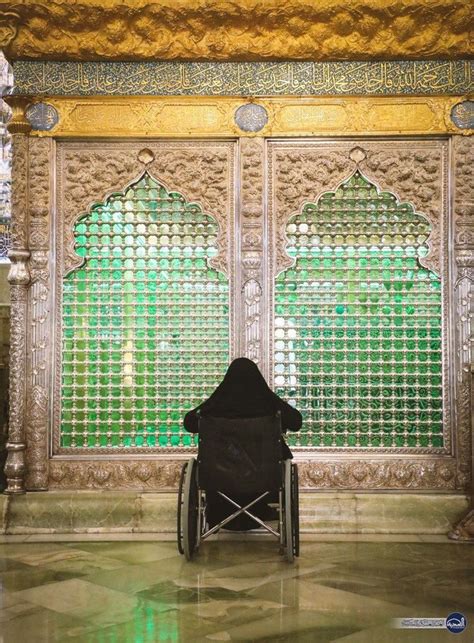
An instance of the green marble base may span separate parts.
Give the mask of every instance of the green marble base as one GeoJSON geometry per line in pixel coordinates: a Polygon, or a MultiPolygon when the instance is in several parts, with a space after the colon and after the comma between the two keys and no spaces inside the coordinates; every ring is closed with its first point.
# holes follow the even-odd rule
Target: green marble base
{"type": "Polygon", "coordinates": [[[453,494],[367,493],[336,492],[334,493],[318,493],[300,494],[300,522],[302,530],[312,533],[337,533],[382,534],[445,534],[465,513],[470,503],[466,496],[453,494]]]}
{"type": "Polygon", "coordinates": [[[50,492],[32,492],[17,496],[0,496],[8,500],[8,507],[2,533],[6,534],[67,533],[172,533],[176,528],[176,494],[172,493],[161,494],[119,491],[115,492],[88,491],[66,492],[50,492]]]}
{"type": "MultiPolygon", "coordinates": [[[[95,533],[99,534],[142,533],[173,534],[176,528],[176,493],[114,492],[93,492],[89,491],[63,492],[31,492],[24,495],[12,496],[0,495],[0,533],[14,535],[95,533]]],[[[309,492],[300,494],[300,525],[303,533],[322,534],[446,534],[468,509],[468,499],[465,495],[443,494],[320,492],[309,492]]]]}
{"type": "Polygon", "coordinates": [[[7,515],[8,503],[9,497],[0,493],[0,534],[6,534],[7,520],[6,522],[7,515]]]}

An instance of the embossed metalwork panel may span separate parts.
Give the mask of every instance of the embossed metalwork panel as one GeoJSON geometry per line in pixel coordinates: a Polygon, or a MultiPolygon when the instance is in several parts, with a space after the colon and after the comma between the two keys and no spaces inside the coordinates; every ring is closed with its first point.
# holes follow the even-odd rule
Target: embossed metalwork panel
{"type": "Polygon", "coordinates": [[[466,100],[454,106],[451,112],[451,118],[458,128],[462,129],[474,129],[474,101],[470,100],[466,100]]]}
{"type": "Polygon", "coordinates": [[[148,452],[177,452],[193,446],[196,440],[182,426],[183,415],[210,394],[219,382],[234,351],[231,335],[232,306],[229,300],[232,283],[227,266],[233,255],[228,249],[232,238],[232,143],[158,143],[147,140],[147,148],[130,142],[85,148],[68,142],[59,148],[59,171],[60,207],[56,285],[56,344],[54,422],[54,453],[61,454],[148,452]],[[76,182],[75,162],[86,155],[90,155],[92,166],[98,162],[109,170],[85,190],[75,190],[75,205],[61,189],[76,182]],[[95,203],[85,212],[81,208],[94,196],[95,203]],[[127,182],[125,171],[139,177],[127,182]]]}
{"type": "Polygon", "coordinates": [[[442,403],[441,300],[441,277],[420,264],[419,260],[428,254],[429,221],[416,213],[410,203],[399,203],[393,193],[380,191],[357,170],[334,191],[324,193],[316,203],[307,203],[300,213],[290,219],[286,229],[288,241],[286,251],[295,264],[277,277],[275,286],[274,381],[277,392],[301,410],[304,420],[302,432],[288,436],[289,443],[298,446],[329,447],[443,447],[442,403]]]}
{"type": "MultiPolygon", "coordinates": [[[[471,434],[470,369],[471,364],[473,247],[472,220],[472,146],[468,136],[426,138],[433,128],[420,124],[421,137],[370,138],[360,119],[360,137],[323,139],[271,140],[256,136],[239,140],[190,140],[191,131],[185,133],[186,140],[154,140],[148,129],[144,140],[130,138],[130,127],[127,140],[66,140],[53,134],[29,136],[30,125],[23,116],[29,102],[13,99],[14,115],[10,128],[14,135],[12,226],[12,343],[11,357],[12,387],[8,474],[12,492],[28,489],[160,489],[177,487],[181,460],[193,447],[167,447],[160,452],[154,447],[140,447],[127,455],[127,447],[59,449],[59,438],[47,454],[47,437],[59,435],[62,348],[61,297],[64,276],[81,269],[82,258],[74,250],[74,232],[78,218],[97,203],[135,183],[146,169],[171,191],[179,186],[188,203],[196,202],[219,223],[218,255],[212,259],[212,267],[228,275],[230,290],[230,358],[244,353],[254,358],[273,382],[270,343],[273,333],[273,286],[275,277],[293,263],[286,251],[285,231],[291,218],[302,212],[305,203],[317,204],[321,195],[348,178],[357,168],[371,182],[411,204],[429,220],[428,255],[418,257],[423,268],[442,276],[442,307],[443,447],[343,447],[295,447],[304,488],[357,489],[463,490],[470,481],[471,434]]],[[[399,124],[407,122],[412,102],[376,100],[334,102],[335,108],[359,115],[378,106],[399,124]]],[[[282,127],[297,115],[297,101],[272,101],[268,116],[282,127]]],[[[137,101],[132,105],[146,130],[159,112],[146,113],[162,105],[137,101]]],[[[441,111],[437,100],[427,99],[420,107],[432,106],[433,118],[448,119],[456,99],[445,101],[441,111]]],[[[68,125],[71,136],[85,135],[79,124],[83,115],[100,113],[86,110],[68,125]]],[[[310,118],[317,117],[320,103],[313,102],[310,118]]],[[[55,102],[63,118],[69,112],[55,102]]],[[[70,101],[70,110],[78,107],[77,101],[70,101]]],[[[311,135],[313,119],[304,134],[311,135]]],[[[232,105],[231,118],[238,105],[232,105]]]]}
{"type": "Polygon", "coordinates": [[[4,262],[8,262],[8,252],[10,245],[10,217],[0,217],[0,263],[4,262]]]}
{"type": "MultiPolygon", "coordinates": [[[[258,103],[246,103],[242,97],[230,96],[154,96],[108,96],[80,97],[58,96],[49,98],[47,105],[56,110],[59,120],[50,130],[32,131],[32,136],[69,137],[93,138],[99,130],[102,136],[117,138],[126,136],[168,138],[265,136],[270,137],[342,136],[396,135],[402,130],[413,135],[457,133],[469,134],[470,130],[460,129],[450,118],[451,109],[461,101],[463,96],[352,96],[348,97],[334,96],[281,97],[271,96],[259,99],[258,103]],[[244,108],[245,119],[241,119],[240,108],[244,108]]],[[[16,97],[9,97],[11,103],[16,97]]]]}
{"type": "MultiPolygon", "coordinates": [[[[99,201],[133,183],[146,169],[169,189],[182,189],[187,202],[198,201],[219,224],[218,254],[211,265],[229,276],[231,323],[229,359],[243,353],[254,358],[273,384],[273,284],[276,277],[293,263],[286,250],[285,232],[291,218],[302,212],[305,203],[317,204],[320,196],[341,183],[357,169],[383,192],[391,192],[429,220],[428,254],[418,257],[422,270],[442,276],[442,364],[443,446],[362,446],[293,447],[300,462],[304,488],[347,489],[461,489],[469,470],[465,446],[468,442],[468,406],[464,407],[464,388],[460,387],[459,431],[451,404],[457,380],[453,357],[456,313],[448,299],[455,282],[447,248],[453,242],[448,221],[447,185],[449,150],[447,140],[431,138],[266,140],[259,137],[240,140],[239,179],[233,173],[232,159],[235,149],[233,141],[111,141],[58,141],[57,204],[55,267],[61,278],[56,280],[56,293],[60,292],[63,276],[83,267],[72,243],[78,216],[99,201]],[[231,186],[240,185],[238,213],[234,214],[232,203],[235,197],[231,186]],[[452,441],[452,426],[457,430],[452,441]]],[[[147,488],[151,490],[175,487],[179,474],[179,458],[186,457],[192,447],[139,447],[125,457],[132,447],[60,448],[58,441],[49,464],[50,488],[147,488]]],[[[40,404],[31,417],[29,446],[37,434],[40,404]]],[[[55,364],[62,364],[57,335],[51,341],[55,347],[55,364]]],[[[52,412],[57,429],[60,412],[56,395],[52,412]]],[[[57,295],[53,303],[55,320],[61,319],[57,295]]],[[[56,392],[61,372],[55,371],[56,392]]],[[[463,151],[466,172],[470,165],[463,151]]],[[[465,332],[467,323],[459,321],[465,332]]],[[[33,462],[40,458],[33,452],[33,462]]]]}
{"type": "Polygon", "coordinates": [[[57,124],[59,116],[56,109],[47,103],[43,102],[39,102],[31,105],[26,112],[26,117],[31,124],[32,130],[41,131],[49,131],[57,124]]]}
{"type": "MultiPolygon", "coordinates": [[[[266,343],[269,380],[281,395],[302,410],[305,419],[301,433],[287,436],[299,457],[314,451],[336,454],[407,453],[430,459],[434,454],[445,456],[438,464],[447,467],[453,451],[455,376],[453,353],[453,309],[450,297],[452,261],[447,191],[448,145],[441,139],[398,139],[371,140],[272,140],[267,142],[267,236],[270,249],[265,273],[270,277],[269,337],[266,343]]],[[[326,469],[335,477],[339,464],[327,463],[326,469]]],[[[366,462],[358,473],[364,478],[371,468],[366,462]]]]}
{"type": "Polygon", "coordinates": [[[0,21],[2,38],[0,42],[9,59],[96,60],[250,61],[255,60],[277,61],[286,60],[312,61],[351,60],[415,60],[421,56],[434,60],[469,58],[473,54],[470,38],[470,4],[468,0],[415,0],[398,4],[380,0],[320,0],[316,4],[303,0],[269,1],[260,4],[254,0],[244,0],[237,6],[228,0],[196,0],[177,3],[173,0],[160,0],[159,4],[134,0],[89,0],[83,2],[32,0],[26,3],[16,1],[2,2],[0,21]]]}

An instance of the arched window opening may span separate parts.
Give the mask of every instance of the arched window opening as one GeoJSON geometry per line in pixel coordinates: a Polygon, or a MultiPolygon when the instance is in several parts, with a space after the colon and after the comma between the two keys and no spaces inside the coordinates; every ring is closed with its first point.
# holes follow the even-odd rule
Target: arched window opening
{"type": "Polygon", "coordinates": [[[219,381],[228,362],[229,342],[229,292],[227,276],[210,267],[209,260],[217,254],[218,224],[195,203],[188,203],[180,193],[170,191],[146,173],[123,193],[113,194],[103,203],[97,204],[75,224],[76,253],[85,259],[83,265],[64,277],[62,297],[62,375],[60,447],[75,449],[116,449],[171,448],[193,446],[194,438],[182,430],[182,415],[210,393],[219,381]]]}
{"type": "Polygon", "coordinates": [[[333,192],[326,192],[314,203],[307,203],[300,213],[291,218],[286,229],[288,240],[287,252],[295,264],[278,276],[275,283],[274,380],[277,393],[287,398],[302,411],[304,418],[303,431],[287,435],[291,444],[304,447],[349,448],[438,448],[443,446],[442,397],[442,297],[440,276],[422,266],[419,260],[428,254],[429,222],[408,203],[399,203],[395,195],[381,191],[357,170],[333,192]]]}

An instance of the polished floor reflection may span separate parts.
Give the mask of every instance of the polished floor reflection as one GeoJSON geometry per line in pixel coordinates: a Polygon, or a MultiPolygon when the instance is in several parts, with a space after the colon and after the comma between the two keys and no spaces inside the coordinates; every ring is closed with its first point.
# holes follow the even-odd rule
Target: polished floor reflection
{"type": "Polygon", "coordinates": [[[474,642],[474,546],[444,542],[421,542],[414,537],[412,542],[342,540],[338,542],[303,542],[301,556],[294,566],[282,561],[273,541],[217,541],[204,543],[197,559],[189,564],[177,552],[174,542],[78,542],[0,543],[0,643],[66,641],[100,643],[152,643],[162,641],[245,641],[377,643],[405,641],[416,643],[446,641],[474,642]],[[454,635],[446,630],[401,630],[392,628],[391,619],[406,617],[446,618],[450,612],[461,612],[468,618],[468,628],[461,634],[454,635]]]}

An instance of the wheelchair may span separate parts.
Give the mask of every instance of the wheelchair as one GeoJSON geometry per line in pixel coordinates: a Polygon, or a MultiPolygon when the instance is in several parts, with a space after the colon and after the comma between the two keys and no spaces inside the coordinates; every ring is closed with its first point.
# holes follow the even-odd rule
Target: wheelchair
{"type": "Polygon", "coordinates": [[[177,514],[177,544],[179,552],[189,561],[197,554],[201,541],[216,533],[237,517],[244,514],[279,540],[280,551],[290,563],[299,555],[299,529],[298,474],[297,465],[290,460],[282,460],[282,441],[280,412],[274,416],[232,419],[207,416],[199,418],[199,437],[197,458],[191,458],[182,467],[179,486],[177,514]],[[209,526],[205,494],[216,493],[229,505],[229,515],[213,526],[209,526]],[[252,513],[251,508],[260,501],[276,499],[278,496],[278,528],[274,527],[252,513]],[[231,497],[243,494],[253,499],[242,505],[231,497]]]}

